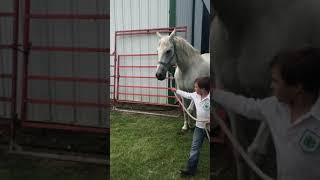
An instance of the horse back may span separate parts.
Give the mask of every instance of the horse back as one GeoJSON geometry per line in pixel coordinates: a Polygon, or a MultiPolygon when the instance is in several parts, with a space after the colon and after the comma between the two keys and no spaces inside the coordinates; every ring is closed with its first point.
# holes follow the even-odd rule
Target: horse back
{"type": "Polygon", "coordinates": [[[193,64],[191,68],[190,66],[187,71],[181,71],[177,66],[175,73],[175,78],[177,86],[177,88],[182,90],[185,91],[193,92],[194,90],[194,81],[199,77],[210,76],[210,54],[208,53],[200,55],[198,61],[198,62],[193,64]]]}

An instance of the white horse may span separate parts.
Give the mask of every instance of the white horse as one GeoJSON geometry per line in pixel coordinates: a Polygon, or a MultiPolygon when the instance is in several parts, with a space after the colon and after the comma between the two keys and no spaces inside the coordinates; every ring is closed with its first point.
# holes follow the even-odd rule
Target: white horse
{"type": "MultiPolygon", "coordinates": [[[[320,47],[320,5],[319,1],[311,0],[302,1],[286,0],[217,0],[212,3],[215,12],[215,16],[211,28],[211,48],[214,49],[212,68],[214,71],[217,85],[223,88],[236,93],[251,97],[262,98],[270,95],[270,70],[268,65],[274,55],[281,50],[303,47],[307,45],[315,47],[320,47]]],[[[268,152],[266,148],[271,146],[267,142],[269,132],[266,124],[262,124],[257,136],[249,148],[249,152],[261,154],[268,152]]],[[[242,137],[240,141],[246,148],[250,144],[249,139],[253,139],[252,134],[247,134],[248,126],[252,125],[253,121],[231,121],[232,130],[238,137],[242,137]]],[[[243,164],[238,162],[238,179],[249,179],[241,168],[243,164]]]]}
{"type": "MultiPolygon", "coordinates": [[[[157,80],[165,80],[169,67],[175,65],[177,66],[174,75],[177,89],[180,89],[184,91],[193,92],[194,90],[194,82],[196,78],[206,76],[210,76],[210,57],[209,53],[201,55],[199,51],[194,48],[184,39],[178,36],[175,36],[175,30],[168,36],[163,36],[158,33],[156,34],[160,37],[159,44],[157,49],[158,53],[158,64],[156,74],[157,80]]],[[[187,130],[187,123],[186,113],[184,113],[184,124],[181,130],[187,130]]],[[[187,110],[193,110],[193,104],[192,102],[187,110]]]]}

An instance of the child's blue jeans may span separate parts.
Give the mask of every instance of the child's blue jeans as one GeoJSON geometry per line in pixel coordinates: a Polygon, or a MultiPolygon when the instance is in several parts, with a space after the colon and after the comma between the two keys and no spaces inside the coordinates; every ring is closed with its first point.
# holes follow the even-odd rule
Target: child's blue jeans
{"type": "Polygon", "coordinates": [[[206,134],[205,130],[197,127],[195,127],[193,135],[192,146],[191,144],[191,149],[188,162],[187,165],[187,170],[191,172],[195,172],[196,171],[199,158],[201,147],[206,134]]]}

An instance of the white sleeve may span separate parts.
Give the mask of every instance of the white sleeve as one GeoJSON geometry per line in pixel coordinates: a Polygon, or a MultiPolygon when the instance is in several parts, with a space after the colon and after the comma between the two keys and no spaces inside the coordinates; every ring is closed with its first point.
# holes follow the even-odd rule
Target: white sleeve
{"type": "Polygon", "coordinates": [[[189,93],[184,91],[178,90],[177,89],[176,94],[188,99],[192,99],[192,94],[194,93],[189,93]]]}
{"type": "Polygon", "coordinates": [[[246,98],[246,97],[229,92],[226,92],[222,90],[216,89],[214,91],[212,96],[214,101],[221,105],[225,108],[242,115],[250,119],[262,120],[266,119],[265,118],[262,111],[263,111],[262,105],[264,100],[255,99],[251,98],[246,98]]]}

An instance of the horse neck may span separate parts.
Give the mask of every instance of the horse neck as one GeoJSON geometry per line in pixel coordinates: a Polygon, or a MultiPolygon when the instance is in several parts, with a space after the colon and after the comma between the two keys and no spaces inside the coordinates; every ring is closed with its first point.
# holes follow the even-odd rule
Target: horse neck
{"type": "Polygon", "coordinates": [[[200,56],[200,53],[188,43],[183,39],[179,37],[175,37],[174,42],[175,40],[175,50],[177,66],[179,67],[180,71],[184,72],[184,71],[188,70],[188,68],[192,67],[194,62],[195,62],[195,59],[199,59],[201,58],[196,58],[196,56],[200,56]]]}

